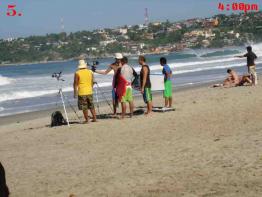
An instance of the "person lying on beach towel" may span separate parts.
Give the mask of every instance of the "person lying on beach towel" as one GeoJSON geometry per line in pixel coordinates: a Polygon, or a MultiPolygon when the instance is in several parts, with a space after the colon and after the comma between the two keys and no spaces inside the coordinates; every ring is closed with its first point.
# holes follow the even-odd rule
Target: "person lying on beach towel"
{"type": "Polygon", "coordinates": [[[251,85],[252,83],[252,81],[250,75],[246,75],[240,76],[234,71],[232,69],[228,69],[227,72],[229,74],[227,78],[224,80],[223,84],[216,84],[212,86],[215,87],[223,87],[227,88],[241,86],[247,85],[251,85]]]}

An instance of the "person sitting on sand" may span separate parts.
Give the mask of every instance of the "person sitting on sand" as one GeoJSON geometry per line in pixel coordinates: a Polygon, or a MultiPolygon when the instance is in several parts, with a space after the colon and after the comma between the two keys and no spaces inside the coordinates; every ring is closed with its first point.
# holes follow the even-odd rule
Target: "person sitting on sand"
{"type": "Polygon", "coordinates": [[[246,84],[250,85],[251,83],[252,85],[252,81],[250,75],[246,75],[240,76],[233,70],[232,69],[228,69],[227,72],[230,75],[224,80],[223,84],[216,84],[212,86],[215,87],[223,87],[227,88],[231,87],[242,86],[246,84]]]}
{"type": "Polygon", "coordinates": [[[144,56],[139,56],[139,58],[138,60],[140,65],[142,66],[140,74],[140,78],[141,92],[143,96],[144,101],[147,105],[147,112],[144,114],[150,114],[152,111],[152,97],[151,88],[150,73],[150,69],[148,65],[146,64],[146,60],[144,56]]]}
{"type": "Polygon", "coordinates": [[[8,197],[9,195],[9,190],[6,183],[5,171],[3,166],[2,165],[0,161],[0,197],[8,197]]]}
{"type": "Polygon", "coordinates": [[[89,122],[88,109],[91,111],[93,118],[92,122],[96,122],[96,114],[93,102],[93,87],[94,81],[93,72],[87,68],[87,64],[86,64],[85,60],[79,60],[78,70],[75,74],[74,79],[74,97],[75,99],[78,95],[78,106],[79,110],[83,110],[85,120],[84,124],[89,122]]]}
{"type": "Polygon", "coordinates": [[[251,87],[252,83],[252,79],[251,75],[247,74],[247,75],[240,76],[240,81],[238,85],[239,86],[250,85],[251,87]]]}
{"type": "Polygon", "coordinates": [[[237,85],[241,82],[240,81],[238,74],[233,70],[232,69],[228,69],[227,72],[229,75],[226,79],[223,84],[224,87],[234,87],[239,86],[237,85]]]}

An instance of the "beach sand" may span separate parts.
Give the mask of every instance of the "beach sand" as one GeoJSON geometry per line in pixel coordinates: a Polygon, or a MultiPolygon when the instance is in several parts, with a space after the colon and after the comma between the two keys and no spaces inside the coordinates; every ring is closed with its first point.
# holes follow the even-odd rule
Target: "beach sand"
{"type": "MultiPolygon", "coordinates": [[[[7,180],[11,193],[11,197],[67,197],[74,193],[77,197],[98,196],[108,196],[112,197],[125,196],[139,196],[143,197],[156,196],[184,196],[188,197],[233,196],[237,197],[244,196],[262,196],[262,85],[255,87],[241,87],[228,89],[203,87],[174,93],[176,111],[165,113],[154,113],[148,117],[142,115],[120,121],[115,119],[103,120],[87,125],[75,124],[70,127],[48,128],[47,126],[50,122],[50,114],[42,114],[41,118],[33,117],[28,121],[24,120],[18,123],[5,124],[0,127],[0,159],[6,169],[7,180]]],[[[163,101],[162,96],[154,96],[155,105],[162,105],[163,101]]],[[[143,103],[137,100],[137,107],[143,103]]],[[[109,111],[106,105],[103,112],[109,111]]],[[[74,113],[69,116],[74,118],[74,113]]]]}

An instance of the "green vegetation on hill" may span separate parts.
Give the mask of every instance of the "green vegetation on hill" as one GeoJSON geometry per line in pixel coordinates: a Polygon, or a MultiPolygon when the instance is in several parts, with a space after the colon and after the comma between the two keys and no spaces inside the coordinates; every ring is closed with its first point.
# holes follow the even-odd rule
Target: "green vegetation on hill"
{"type": "Polygon", "coordinates": [[[203,19],[194,19],[178,22],[172,22],[168,21],[155,23],[151,23],[147,26],[142,25],[126,26],[120,28],[89,31],[82,31],[71,33],[48,34],[44,36],[32,36],[24,38],[20,38],[4,40],[0,40],[0,64],[11,63],[17,63],[43,61],[63,60],[75,58],[83,54],[89,57],[100,57],[109,56],[116,52],[120,51],[129,54],[135,54],[138,52],[147,53],[154,52],[155,48],[160,48],[160,52],[167,50],[176,50],[179,46],[191,48],[209,47],[216,48],[233,45],[242,45],[251,42],[262,42],[262,11],[245,14],[217,15],[211,18],[203,19]],[[219,22],[218,26],[207,25],[207,23],[217,18],[219,22]]]}

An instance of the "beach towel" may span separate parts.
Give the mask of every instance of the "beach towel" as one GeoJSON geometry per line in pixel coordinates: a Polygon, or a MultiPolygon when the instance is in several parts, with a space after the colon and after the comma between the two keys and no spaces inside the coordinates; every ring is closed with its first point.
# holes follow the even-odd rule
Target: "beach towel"
{"type": "Polygon", "coordinates": [[[121,102],[122,98],[126,93],[127,86],[131,84],[121,75],[118,75],[117,80],[116,88],[116,92],[118,99],[119,102],[121,102]]]}
{"type": "Polygon", "coordinates": [[[169,107],[153,107],[152,111],[155,112],[162,112],[162,113],[166,112],[175,111],[175,108],[169,107]]]}

